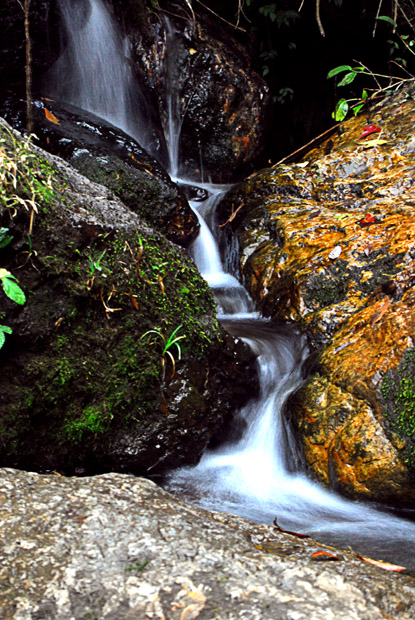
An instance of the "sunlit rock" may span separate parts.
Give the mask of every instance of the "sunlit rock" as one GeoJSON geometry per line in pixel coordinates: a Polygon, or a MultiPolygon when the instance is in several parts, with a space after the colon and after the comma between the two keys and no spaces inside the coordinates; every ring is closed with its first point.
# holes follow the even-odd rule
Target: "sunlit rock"
{"type": "Polygon", "coordinates": [[[291,416],[301,438],[309,465],[320,479],[349,495],[413,505],[415,498],[413,487],[415,466],[413,361],[415,257],[414,172],[415,162],[412,144],[414,106],[412,89],[408,88],[372,108],[370,112],[340,125],[328,142],[305,155],[303,161],[263,170],[236,188],[229,196],[222,210],[221,223],[226,234],[236,233],[240,251],[239,270],[258,307],[270,317],[300,322],[308,335],[317,375],[312,374],[291,404],[291,416]],[[382,129],[380,144],[369,144],[360,138],[363,129],[369,122],[382,129]]]}

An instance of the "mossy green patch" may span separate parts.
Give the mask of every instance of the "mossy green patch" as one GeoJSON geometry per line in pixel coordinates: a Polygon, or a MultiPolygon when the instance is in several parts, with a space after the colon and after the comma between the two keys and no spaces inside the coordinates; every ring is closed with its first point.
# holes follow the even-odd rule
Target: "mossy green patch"
{"type": "Polygon", "coordinates": [[[404,460],[411,468],[415,469],[415,348],[413,347],[406,351],[401,362],[396,370],[392,370],[386,373],[381,384],[381,391],[385,408],[385,415],[391,429],[404,443],[403,451],[405,455],[404,460]]]}

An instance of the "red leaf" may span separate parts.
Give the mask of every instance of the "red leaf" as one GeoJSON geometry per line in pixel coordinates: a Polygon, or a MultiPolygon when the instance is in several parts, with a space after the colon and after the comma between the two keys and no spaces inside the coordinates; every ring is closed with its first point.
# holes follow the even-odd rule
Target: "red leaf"
{"type": "Polygon", "coordinates": [[[374,223],[375,223],[375,218],[369,212],[365,217],[358,221],[358,224],[363,227],[366,226],[368,226],[374,223]]]}
{"type": "Polygon", "coordinates": [[[374,133],[379,133],[381,132],[381,128],[378,127],[372,124],[372,125],[365,126],[361,135],[359,138],[360,139],[366,138],[368,136],[374,133]]]}
{"type": "Polygon", "coordinates": [[[341,558],[338,557],[326,551],[322,550],[311,553],[313,554],[311,556],[312,560],[329,561],[340,561],[341,558]]]}
{"type": "Polygon", "coordinates": [[[356,554],[356,557],[366,562],[384,570],[390,571],[393,572],[399,572],[407,569],[405,567],[381,561],[375,560],[374,559],[356,554]]]}

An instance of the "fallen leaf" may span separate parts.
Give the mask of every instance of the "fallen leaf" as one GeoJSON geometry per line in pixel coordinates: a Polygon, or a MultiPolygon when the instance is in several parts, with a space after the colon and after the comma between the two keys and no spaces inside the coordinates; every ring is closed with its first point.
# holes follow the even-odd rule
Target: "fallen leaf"
{"type": "Polygon", "coordinates": [[[328,257],[333,260],[339,257],[341,253],[342,249],[340,245],[338,245],[329,253],[328,257]]]}
{"type": "Polygon", "coordinates": [[[374,223],[375,223],[375,218],[369,212],[365,217],[358,221],[358,224],[363,227],[366,226],[368,226],[374,223]]]}
{"type": "Polygon", "coordinates": [[[383,316],[388,309],[390,305],[390,298],[386,297],[379,309],[374,315],[371,322],[371,326],[373,327],[383,316]]]}
{"type": "Polygon", "coordinates": [[[311,558],[316,561],[339,561],[342,559],[326,551],[322,550],[320,550],[312,553],[311,558]]]}
{"type": "Polygon", "coordinates": [[[381,132],[381,128],[372,124],[371,125],[365,126],[361,135],[358,139],[363,139],[368,136],[374,133],[379,133],[381,132]]]}
{"type": "Polygon", "coordinates": [[[365,149],[367,148],[371,148],[376,146],[385,144],[388,142],[385,140],[379,139],[376,139],[368,141],[363,145],[365,149]]]}
{"type": "Polygon", "coordinates": [[[45,116],[47,120],[55,124],[59,124],[60,122],[45,106],[44,108],[45,116]]]}
{"type": "Polygon", "coordinates": [[[381,569],[393,572],[399,572],[407,569],[405,567],[396,565],[382,561],[373,559],[366,556],[363,556],[356,554],[356,557],[360,559],[381,569]]]}
{"type": "Polygon", "coordinates": [[[134,307],[135,307],[136,310],[140,310],[139,309],[137,298],[135,295],[131,295],[131,299],[134,307]]]}

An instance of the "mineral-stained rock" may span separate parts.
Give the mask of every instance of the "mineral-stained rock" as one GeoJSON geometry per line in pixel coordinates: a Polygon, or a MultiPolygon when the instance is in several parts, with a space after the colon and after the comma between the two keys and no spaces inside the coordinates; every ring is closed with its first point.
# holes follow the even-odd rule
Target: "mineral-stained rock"
{"type": "Polygon", "coordinates": [[[0,616],[12,620],[63,620],[93,618],[121,620],[146,618],[179,620],[202,619],[234,620],[241,618],[268,620],[318,620],[322,618],[379,620],[388,619],[411,620],[415,614],[415,587],[413,578],[402,574],[391,574],[365,563],[349,552],[335,550],[309,539],[300,539],[277,531],[271,526],[253,524],[241,518],[205,511],[174,499],[151,482],[120,474],[107,474],[91,478],[66,478],[55,475],[44,476],[4,468],[0,473],[0,589],[0,616]],[[333,561],[316,562],[312,555],[319,552],[327,553],[319,556],[333,561]]]}
{"type": "Polygon", "coordinates": [[[318,477],[349,495],[415,505],[414,475],[415,471],[413,357],[415,325],[414,259],[415,233],[414,152],[413,146],[414,89],[409,87],[373,107],[370,112],[342,124],[330,139],[330,149],[325,144],[305,155],[304,161],[288,165],[281,164],[254,175],[230,193],[221,215],[222,230],[227,234],[236,233],[240,249],[239,269],[247,287],[259,308],[269,317],[300,322],[308,336],[318,374],[310,377],[291,403],[292,420],[303,442],[308,463],[318,477]],[[361,138],[364,127],[371,124],[379,128],[374,143],[361,138]]]}
{"type": "Polygon", "coordinates": [[[2,243],[0,265],[18,280],[26,295],[26,303],[19,305],[0,292],[1,324],[13,329],[0,351],[0,461],[3,465],[73,472],[77,467],[93,471],[117,470],[144,473],[195,461],[223,422],[251,395],[250,378],[255,382],[252,358],[218,327],[212,295],[186,252],[146,225],[108,189],[85,178],[62,160],[39,149],[28,149],[3,121],[0,126],[2,145],[2,170],[5,174],[0,212],[2,243]],[[176,334],[181,349],[168,340],[176,334]],[[238,385],[236,399],[233,385],[238,385]]]}

